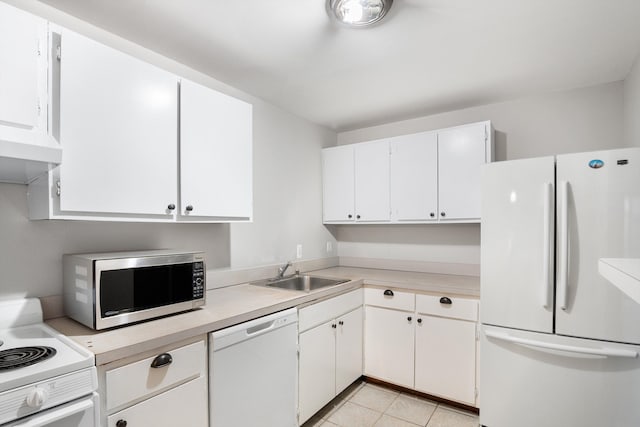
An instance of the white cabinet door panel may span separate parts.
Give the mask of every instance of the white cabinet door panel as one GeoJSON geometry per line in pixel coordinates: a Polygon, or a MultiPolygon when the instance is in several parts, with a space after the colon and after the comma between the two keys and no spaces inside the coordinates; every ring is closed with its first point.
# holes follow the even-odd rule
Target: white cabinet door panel
{"type": "Polygon", "coordinates": [[[299,365],[299,419],[300,425],[312,416],[335,396],[335,370],[336,366],[335,349],[336,335],[332,320],[305,332],[299,335],[299,346],[300,350],[299,365]]]}
{"type": "Polygon", "coordinates": [[[36,126],[38,115],[38,95],[39,83],[38,50],[44,55],[45,45],[40,43],[40,38],[42,27],[47,25],[45,21],[35,16],[3,3],[0,3],[0,57],[0,123],[25,128],[32,128],[36,126]]]}
{"type": "Polygon", "coordinates": [[[361,307],[336,319],[337,320],[336,353],[336,388],[335,393],[338,394],[341,392],[354,381],[362,375],[363,369],[363,309],[361,307]]]}
{"type": "Polygon", "coordinates": [[[183,215],[250,219],[252,213],[252,105],[183,79],[180,90],[180,174],[181,202],[180,213],[183,215]],[[186,211],[186,206],[192,206],[192,210],[186,211]]]}
{"type": "Polygon", "coordinates": [[[416,390],[465,403],[471,405],[475,404],[476,340],[476,323],[462,320],[428,316],[419,316],[422,320],[416,327],[416,335],[415,386],[416,390]]]}
{"type": "Polygon", "coordinates": [[[323,189],[323,220],[326,222],[339,222],[354,221],[355,217],[354,210],[354,150],[353,146],[342,146],[326,149],[322,151],[323,189]]]}
{"type": "Polygon", "coordinates": [[[390,178],[390,188],[392,215],[392,221],[436,221],[438,209],[437,203],[438,197],[438,159],[437,132],[428,132],[397,137],[391,139],[390,178]]]}
{"type": "Polygon", "coordinates": [[[389,144],[388,139],[356,145],[354,153],[355,159],[355,206],[356,220],[360,222],[379,221],[388,221],[390,217],[390,206],[389,159],[389,144]]]}
{"type": "Polygon", "coordinates": [[[487,161],[486,154],[486,142],[487,132],[485,123],[478,123],[472,125],[457,127],[438,132],[439,168],[439,214],[441,220],[451,219],[456,220],[480,218],[480,167],[487,161]]]}
{"type": "Polygon", "coordinates": [[[412,389],[414,385],[414,315],[410,313],[375,307],[365,306],[365,374],[386,381],[412,389]],[[408,320],[409,316],[413,320],[408,320]]]}
{"type": "Polygon", "coordinates": [[[63,166],[60,173],[62,189],[60,207],[64,211],[168,215],[167,205],[177,203],[177,78],[169,73],[137,59],[67,30],[63,30],[60,87],[60,142],[63,148],[63,166]]]}
{"type": "MultiPolygon", "coordinates": [[[[0,141],[42,145],[46,144],[47,110],[47,21],[6,4],[0,1],[0,72],[0,141]]],[[[12,164],[4,162],[3,167],[8,169],[12,164]]]]}

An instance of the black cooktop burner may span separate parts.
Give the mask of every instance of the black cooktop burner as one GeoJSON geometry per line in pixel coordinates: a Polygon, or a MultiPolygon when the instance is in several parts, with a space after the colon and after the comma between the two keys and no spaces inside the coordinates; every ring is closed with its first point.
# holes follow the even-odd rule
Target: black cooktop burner
{"type": "Polygon", "coordinates": [[[41,346],[36,346],[34,347],[22,347],[9,349],[0,351],[0,371],[5,370],[15,369],[31,365],[47,359],[55,355],[56,351],[54,348],[41,346]]]}

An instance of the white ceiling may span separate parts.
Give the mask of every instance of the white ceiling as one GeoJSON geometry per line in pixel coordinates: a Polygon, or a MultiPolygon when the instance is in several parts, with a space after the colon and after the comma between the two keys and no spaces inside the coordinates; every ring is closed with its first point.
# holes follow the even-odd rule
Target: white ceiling
{"type": "Polygon", "coordinates": [[[347,29],[331,24],[323,0],[42,0],[46,3],[178,61],[305,118],[337,130],[344,130],[546,92],[581,87],[624,79],[640,49],[640,0],[395,0],[392,10],[381,25],[368,29],[347,29]]]}

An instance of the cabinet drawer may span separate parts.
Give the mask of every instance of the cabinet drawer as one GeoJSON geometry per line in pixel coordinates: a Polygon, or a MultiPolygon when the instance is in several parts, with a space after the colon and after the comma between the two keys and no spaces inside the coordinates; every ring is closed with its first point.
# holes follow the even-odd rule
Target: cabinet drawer
{"type": "MultiPolygon", "coordinates": [[[[201,341],[164,352],[170,354],[172,359],[171,363],[162,367],[154,368],[150,366],[157,356],[153,356],[124,366],[107,371],[105,381],[107,410],[110,410],[183,382],[206,374],[206,364],[207,358],[205,341],[201,341]]],[[[158,355],[163,353],[159,351],[158,355]]]]}
{"type": "Polygon", "coordinates": [[[107,417],[107,427],[117,427],[120,420],[125,421],[128,426],[143,426],[166,427],[179,426],[200,427],[208,427],[208,412],[207,385],[205,377],[201,377],[179,386],[107,417]]]}
{"type": "Polygon", "coordinates": [[[339,316],[362,306],[363,302],[363,289],[358,289],[342,295],[299,309],[298,326],[300,332],[307,330],[315,326],[328,321],[339,316]]]}
{"type": "Polygon", "coordinates": [[[420,295],[416,295],[416,312],[423,314],[429,314],[437,316],[453,318],[472,321],[477,321],[478,317],[478,300],[471,298],[444,296],[420,295]],[[447,304],[440,301],[444,298],[448,298],[451,303],[447,304]]]}
{"type": "Polygon", "coordinates": [[[365,288],[365,304],[370,305],[408,311],[414,311],[415,303],[415,294],[409,292],[405,292],[389,289],[393,295],[385,295],[387,289],[377,288],[365,288]]]}

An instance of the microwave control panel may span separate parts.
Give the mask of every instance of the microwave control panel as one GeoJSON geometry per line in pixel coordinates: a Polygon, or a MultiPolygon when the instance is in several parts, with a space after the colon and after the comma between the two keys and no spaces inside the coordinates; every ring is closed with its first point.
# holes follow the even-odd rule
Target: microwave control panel
{"type": "Polygon", "coordinates": [[[204,262],[193,262],[193,299],[200,299],[204,297],[205,287],[206,289],[205,281],[205,277],[204,262]]]}

